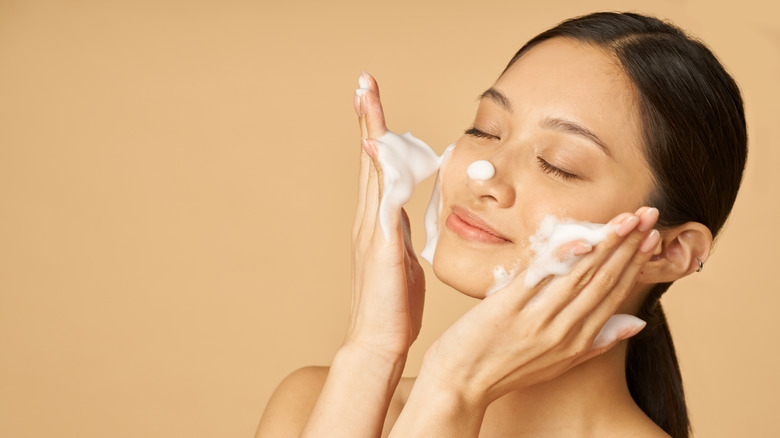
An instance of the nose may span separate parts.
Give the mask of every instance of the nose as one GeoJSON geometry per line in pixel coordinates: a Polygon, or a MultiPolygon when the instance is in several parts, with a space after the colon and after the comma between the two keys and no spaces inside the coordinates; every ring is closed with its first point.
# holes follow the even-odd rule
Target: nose
{"type": "Polygon", "coordinates": [[[511,207],[515,201],[515,191],[511,182],[511,178],[490,162],[482,160],[472,163],[467,170],[468,175],[467,186],[471,193],[482,202],[491,202],[496,203],[498,207],[505,208],[511,207]]]}

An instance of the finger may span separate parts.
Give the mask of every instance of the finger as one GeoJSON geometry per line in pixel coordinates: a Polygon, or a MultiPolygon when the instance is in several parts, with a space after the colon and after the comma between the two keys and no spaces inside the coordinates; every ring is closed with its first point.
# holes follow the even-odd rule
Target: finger
{"type": "Polygon", "coordinates": [[[401,224],[406,251],[411,260],[418,261],[417,255],[414,250],[411,237],[411,231],[410,220],[406,211],[402,207],[401,212],[401,224]]]}
{"type": "Polygon", "coordinates": [[[371,160],[366,151],[365,147],[361,147],[360,158],[360,163],[358,181],[358,199],[353,226],[353,241],[355,241],[357,237],[357,233],[361,226],[363,217],[365,213],[366,202],[369,173],[371,163],[370,162],[371,160]]]}
{"type": "Polygon", "coordinates": [[[385,134],[387,130],[383,110],[380,99],[378,85],[373,77],[366,72],[362,72],[360,78],[361,87],[365,86],[367,91],[363,93],[360,97],[362,107],[362,111],[365,115],[366,136],[372,138],[378,138],[385,134]]]}
{"type": "MultiPolygon", "coordinates": [[[[637,226],[640,219],[631,214],[621,214],[610,222],[611,229],[605,240],[601,242],[569,270],[570,264],[559,271],[563,274],[570,272],[566,275],[550,279],[550,286],[538,297],[534,297],[534,303],[544,303],[543,310],[544,314],[535,313],[539,317],[549,320],[555,318],[557,314],[570,304],[574,297],[578,296],[585,286],[590,283],[593,276],[604,261],[608,259],[613,251],[625,239],[620,234],[637,226]]],[[[539,277],[534,271],[535,260],[526,272],[533,279],[539,277]]],[[[546,264],[550,261],[541,261],[546,264]]]]}
{"type": "Polygon", "coordinates": [[[615,314],[608,319],[595,338],[590,348],[592,350],[598,350],[604,347],[612,345],[620,340],[625,339],[640,331],[647,325],[645,321],[632,315],[626,314],[615,314]]]}
{"type": "MultiPolygon", "coordinates": [[[[579,320],[591,312],[606,297],[611,295],[610,299],[620,303],[625,299],[624,291],[616,291],[615,289],[618,284],[625,286],[624,272],[630,265],[631,273],[646,262],[644,253],[637,255],[637,250],[648,232],[641,229],[653,224],[657,218],[656,209],[648,209],[636,222],[635,229],[626,238],[617,240],[618,245],[614,246],[607,255],[608,258],[588,267],[589,271],[595,270],[581,291],[564,312],[566,317],[579,320]]],[[[614,233],[611,241],[615,243],[614,233]]],[[[576,279],[569,279],[570,282],[576,279]]]]}
{"type": "Polygon", "coordinates": [[[375,92],[378,97],[380,96],[378,84],[374,78],[364,70],[362,70],[359,79],[359,84],[361,88],[371,89],[375,92]]]}
{"type": "Polygon", "coordinates": [[[583,333],[589,333],[594,332],[601,327],[613,316],[620,306],[629,296],[635,284],[638,275],[644,266],[649,260],[660,241],[660,233],[656,230],[652,230],[644,239],[625,268],[618,282],[611,292],[599,303],[589,311],[587,309],[583,309],[588,315],[583,325],[583,333]]]}
{"type": "Polygon", "coordinates": [[[373,239],[377,242],[382,242],[389,243],[394,246],[398,247],[398,249],[405,252],[403,232],[400,222],[401,210],[401,206],[390,202],[380,202],[373,239]]]}
{"type": "MultiPolygon", "coordinates": [[[[374,161],[368,157],[366,191],[363,203],[364,204],[359,232],[361,241],[365,244],[372,238],[376,225],[378,212],[380,201],[380,175],[374,161]]],[[[371,140],[366,139],[367,142],[371,142],[371,140]]]]}
{"type": "Polygon", "coordinates": [[[594,247],[582,238],[577,240],[569,241],[557,247],[549,256],[552,262],[564,263],[570,260],[574,257],[581,256],[590,252],[594,247]]]}
{"type": "MultiPolygon", "coordinates": [[[[578,345],[590,344],[597,333],[630,295],[638,274],[647,261],[661,238],[656,229],[649,233],[636,229],[623,242],[600,268],[592,280],[570,304],[560,312],[554,323],[562,331],[574,329],[578,345]]],[[[652,218],[653,212],[649,210],[643,214],[652,218]]],[[[649,223],[645,217],[643,224],[649,223]]]]}
{"type": "MultiPolygon", "coordinates": [[[[536,285],[537,283],[548,282],[556,275],[560,275],[565,274],[570,271],[574,263],[583,255],[593,250],[593,246],[585,240],[580,239],[561,244],[551,251],[545,251],[538,255],[527,269],[523,280],[524,286],[536,285]]],[[[540,295],[544,293],[540,291],[533,299],[537,301],[541,301],[540,295]]],[[[554,314],[558,312],[559,308],[551,308],[549,314],[554,314]]],[[[559,306],[565,305],[565,303],[560,303],[559,306]]],[[[529,302],[522,305],[531,304],[529,302]]]]}
{"type": "Polygon", "coordinates": [[[610,350],[620,342],[636,335],[646,326],[646,322],[631,315],[621,314],[617,314],[608,320],[590,347],[582,354],[576,358],[570,367],[573,367],[592,358],[603,354],[610,350]]]}

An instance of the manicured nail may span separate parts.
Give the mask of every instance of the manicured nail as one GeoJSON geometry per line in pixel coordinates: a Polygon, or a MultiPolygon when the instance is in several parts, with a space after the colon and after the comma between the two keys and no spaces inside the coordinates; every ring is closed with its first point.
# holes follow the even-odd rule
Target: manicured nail
{"type": "Polygon", "coordinates": [[[366,108],[366,103],[365,101],[366,99],[364,95],[365,93],[361,94],[358,94],[360,113],[360,115],[364,115],[367,113],[366,108]]]}
{"type": "Polygon", "coordinates": [[[616,233],[619,237],[623,237],[627,235],[636,227],[639,222],[639,217],[632,215],[625,219],[617,226],[616,233]]]}
{"type": "Polygon", "coordinates": [[[659,217],[659,213],[658,209],[654,208],[649,208],[643,212],[640,217],[640,223],[637,229],[643,232],[650,230],[654,226],[657,221],[659,217]]]}
{"type": "Polygon", "coordinates": [[[361,115],[360,110],[360,96],[359,96],[356,94],[354,94],[353,97],[353,106],[356,113],[358,117],[361,115]]]}
{"type": "Polygon", "coordinates": [[[652,230],[648,236],[644,239],[640,246],[639,251],[644,253],[648,253],[654,250],[657,246],[660,240],[660,234],[658,230],[652,230]]]}
{"type": "Polygon", "coordinates": [[[580,256],[588,253],[592,251],[593,247],[591,244],[584,242],[580,243],[572,249],[572,254],[575,256],[580,256]]]}
{"type": "Polygon", "coordinates": [[[628,213],[622,213],[611,220],[610,219],[609,225],[611,225],[614,227],[616,227],[624,221],[630,214],[628,213]]]}
{"type": "Polygon", "coordinates": [[[646,321],[636,318],[636,321],[632,322],[632,326],[626,328],[619,338],[620,340],[624,340],[632,337],[639,333],[646,325],[646,321]]]}
{"type": "Polygon", "coordinates": [[[365,138],[361,138],[361,143],[363,148],[366,152],[372,159],[376,159],[378,151],[375,144],[367,139],[365,138]]]}
{"type": "Polygon", "coordinates": [[[646,324],[646,322],[632,315],[626,314],[616,314],[609,318],[594,340],[591,348],[600,348],[608,346],[618,341],[623,340],[639,332],[646,324]]]}

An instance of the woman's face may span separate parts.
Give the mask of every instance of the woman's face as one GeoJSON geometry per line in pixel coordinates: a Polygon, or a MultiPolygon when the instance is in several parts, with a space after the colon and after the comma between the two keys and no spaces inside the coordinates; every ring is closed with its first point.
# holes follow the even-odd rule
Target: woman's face
{"type": "Polygon", "coordinates": [[[472,129],[459,139],[441,176],[442,192],[441,232],[434,259],[435,273],[442,281],[471,296],[482,297],[494,284],[494,270],[499,266],[508,271],[525,269],[533,256],[529,243],[544,217],[551,214],[561,219],[605,223],[621,212],[637,210],[651,191],[651,175],[642,152],[642,133],[637,97],[633,86],[616,59],[601,49],[567,39],[556,38],[539,44],[523,55],[482,97],[472,129]],[[489,160],[495,168],[495,175],[486,181],[472,180],[467,176],[467,167],[476,160],[489,160]]]}

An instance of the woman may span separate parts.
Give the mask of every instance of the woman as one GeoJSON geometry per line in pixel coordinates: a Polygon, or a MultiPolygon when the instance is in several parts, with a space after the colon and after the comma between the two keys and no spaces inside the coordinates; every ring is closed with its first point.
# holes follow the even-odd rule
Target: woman
{"type": "Polygon", "coordinates": [[[427,353],[418,379],[400,379],[406,355],[420,328],[424,288],[422,272],[410,243],[407,218],[398,208],[387,239],[376,222],[381,189],[381,169],[376,166],[377,138],[386,132],[376,82],[365,76],[368,91],[355,99],[364,134],[359,201],[353,232],[353,303],[348,333],[330,368],[305,368],[290,375],[274,393],[259,427],[258,436],[533,436],[688,436],[690,428],[674,349],[659,298],[674,281],[701,269],[735,199],[746,160],[746,127],[739,89],[708,49],[665,22],[634,14],[597,13],[565,22],[531,40],[514,57],[495,84],[484,93],[473,125],[458,141],[446,166],[440,172],[442,198],[441,231],[433,262],[435,275],[455,289],[483,300],[440,336],[427,353]],[[576,239],[560,249],[559,256],[583,255],[569,274],[548,278],[538,285],[525,285],[523,271],[532,261],[531,239],[546,216],[614,225],[605,240],[593,246],[576,239]],[[633,314],[648,324],[628,324],[606,339],[597,335],[615,313],[633,314]],[[521,272],[510,284],[486,298],[497,267],[521,272]],[[496,173],[487,179],[468,178],[467,167],[477,160],[489,160],[496,173]]]}

